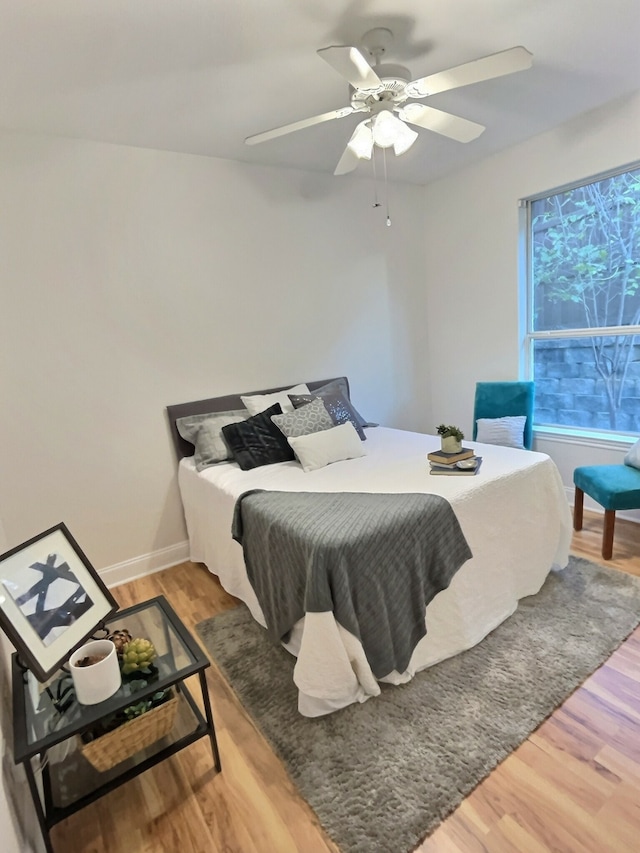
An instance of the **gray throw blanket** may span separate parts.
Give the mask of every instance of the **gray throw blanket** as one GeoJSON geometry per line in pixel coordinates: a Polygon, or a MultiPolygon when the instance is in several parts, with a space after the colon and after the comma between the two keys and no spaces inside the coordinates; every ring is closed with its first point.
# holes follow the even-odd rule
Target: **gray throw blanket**
{"type": "Polygon", "coordinates": [[[240,495],[235,506],[232,535],[243,547],[246,568],[272,637],[286,642],[293,625],[308,612],[332,611],[338,623],[359,639],[375,677],[381,678],[393,671],[405,672],[416,645],[425,634],[425,606],[448,585],[456,572],[472,555],[450,503],[442,497],[430,494],[316,493],[254,490],[240,495]]]}

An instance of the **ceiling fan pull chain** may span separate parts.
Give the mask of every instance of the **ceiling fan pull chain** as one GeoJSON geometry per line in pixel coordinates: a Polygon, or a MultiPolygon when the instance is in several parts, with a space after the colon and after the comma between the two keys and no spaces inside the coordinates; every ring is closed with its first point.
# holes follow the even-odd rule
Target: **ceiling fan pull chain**
{"type": "Polygon", "coordinates": [[[386,152],[386,148],[382,148],[383,154],[384,178],[385,191],[386,207],[386,224],[389,228],[391,225],[391,221],[389,213],[389,201],[388,182],[387,173],[386,152]]]}
{"type": "Polygon", "coordinates": [[[373,146],[372,155],[371,159],[373,170],[374,192],[374,198],[373,209],[377,208],[381,206],[380,202],[378,200],[377,170],[376,169],[376,146],[373,146]]]}

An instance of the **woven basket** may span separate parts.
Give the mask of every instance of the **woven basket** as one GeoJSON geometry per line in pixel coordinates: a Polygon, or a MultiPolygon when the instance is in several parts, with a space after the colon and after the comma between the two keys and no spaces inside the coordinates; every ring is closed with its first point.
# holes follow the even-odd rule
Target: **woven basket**
{"type": "Polygon", "coordinates": [[[154,708],[87,743],[83,743],[78,736],[79,748],[86,759],[100,772],[106,771],[168,734],[172,728],[175,720],[179,698],[176,694],[170,700],[154,708]]]}

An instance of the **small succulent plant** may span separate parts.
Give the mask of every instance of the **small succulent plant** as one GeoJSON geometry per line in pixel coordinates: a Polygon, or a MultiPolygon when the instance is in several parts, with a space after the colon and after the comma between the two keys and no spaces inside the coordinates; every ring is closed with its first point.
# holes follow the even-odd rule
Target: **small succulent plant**
{"type": "Polygon", "coordinates": [[[127,629],[115,629],[112,634],[109,635],[108,639],[114,643],[118,656],[121,660],[124,648],[133,638],[127,629]]]}
{"type": "Polygon", "coordinates": [[[453,437],[460,441],[464,440],[464,433],[457,426],[451,425],[440,424],[437,428],[437,434],[441,436],[442,438],[453,437]]]}
{"type": "Polygon", "coordinates": [[[151,664],[157,655],[154,645],[148,639],[138,638],[134,638],[124,646],[122,653],[122,674],[127,675],[137,671],[141,671],[148,670],[151,664]]]}
{"type": "Polygon", "coordinates": [[[170,699],[173,692],[169,689],[157,692],[148,699],[139,702],[124,709],[123,713],[128,721],[142,715],[148,711],[170,699]]]}

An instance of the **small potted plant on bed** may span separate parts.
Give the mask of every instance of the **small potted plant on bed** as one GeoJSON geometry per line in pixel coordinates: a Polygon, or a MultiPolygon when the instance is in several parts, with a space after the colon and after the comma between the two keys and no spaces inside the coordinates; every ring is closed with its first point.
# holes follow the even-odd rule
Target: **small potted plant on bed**
{"type": "Polygon", "coordinates": [[[460,452],[462,448],[462,441],[464,438],[464,434],[457,426],[441,424],[437,428],[437,433],[441,438],[441,450],[445,453],[453,453],[460,452]]]}

